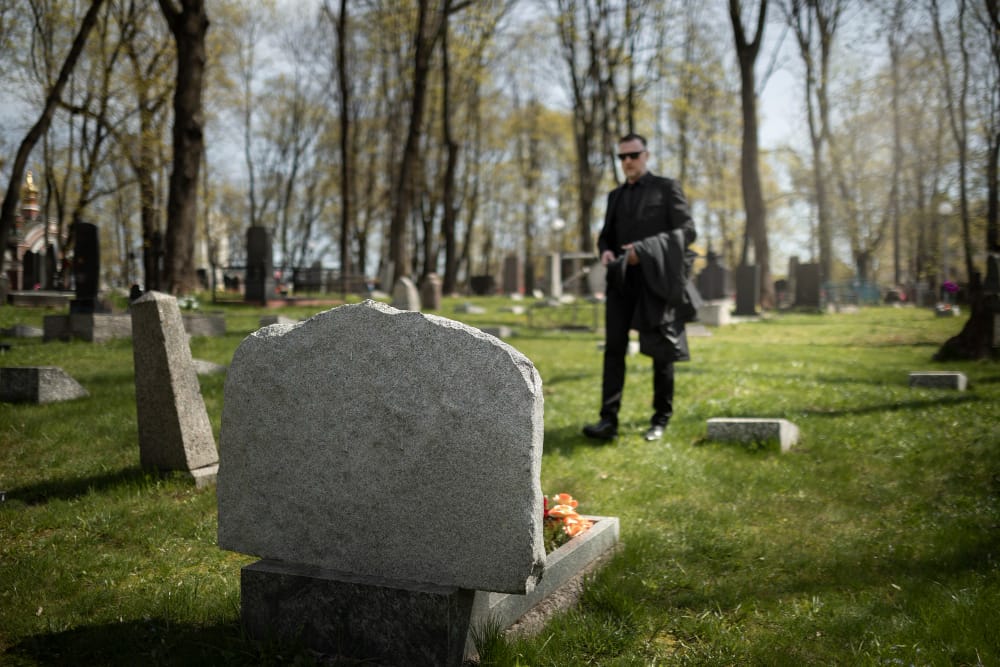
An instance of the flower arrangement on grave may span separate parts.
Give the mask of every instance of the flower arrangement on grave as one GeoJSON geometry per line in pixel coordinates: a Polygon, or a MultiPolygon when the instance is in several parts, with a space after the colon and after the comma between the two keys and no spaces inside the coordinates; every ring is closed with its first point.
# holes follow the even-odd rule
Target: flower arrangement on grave
{"type": "Polygon", "coordinates": [[[552,506],[549,507],[549,497],[543,497],[543,512],[544,530],[546,553],[551,552],[574,537],[588,530],[593,525],[593,521],[580,516],[576,509],[580,503],[569,494],[565,493],[559,493],[552,497],[552,506]]]}

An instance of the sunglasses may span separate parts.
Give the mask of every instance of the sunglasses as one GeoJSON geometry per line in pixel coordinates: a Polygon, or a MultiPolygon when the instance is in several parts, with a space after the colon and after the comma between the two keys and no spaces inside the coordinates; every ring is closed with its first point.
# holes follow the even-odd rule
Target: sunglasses
{"type": "Polygon", "coordinates": [[[620,153],[616,155],[620,161],[624,161],[628,158],[629,159],[636,160],[646,151],[639,151],[635,152],[620,153]]]}

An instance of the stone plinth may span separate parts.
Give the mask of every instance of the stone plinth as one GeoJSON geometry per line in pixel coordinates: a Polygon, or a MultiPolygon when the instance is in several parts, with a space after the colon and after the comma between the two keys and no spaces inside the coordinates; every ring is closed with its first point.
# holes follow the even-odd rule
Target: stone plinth
{"type": "Polygon", "coordinates": [[[131,318],[128,314],[73,313],[66,315],[52,315],[43,317],[43,340],[47,341],[58,340],[67,341],[75,338],[90,342],[101,343],[120,338],[129,338],[132,334],[131,328],[132,324],[131,318]]]}
{"type": "Polygon", "coordinates": [[[713,326],[718,327],[727,325],[731,323],[731,305],[727,302],[705,302],[698,310],[698,321],[708,326],[713,326]]]}
{"type": "Polygon", "coordinates": [[[23,402],[41,404],[71,400],[88,396],[88,392],[74,379],[60,368],[51,366],[40,367],[10,367],[0,368],[0,402],[16,403],[23,402]]]}
{"type": "Polygon", "coordinates": [[[258,639],[291,638],[320,653],[375,661],[385,665],[461,665],[469,632],[475,592],[452,587],[392,580],[333,571],[305,565],[263,560],[243,568],[241,574],[241,618],[248,634],[258,639]]]}
{"type": "Polygon", "coordinates": [[[909,387],[922,387],[952,389],[960,391],[966,390],[968,384],[966,375],[960,372],[948,371],[926,371],[922,372],[913,372],[909,373],[909,387]]]}
{"type": "Polygon", "coordinates": [[[790,421],[783,419],[755,418],[712,418],[707,421],[707,436],[709,440],[728,441],[746,443],[776,441],[780,443],[781,451],[785,452],[798,442],[799,432],[798,427],[790,421]]]}
{"type": "Polygon", "coordinates": [[[141,465],[164,470],[188,471],[199,486],[211,483],[217,470],[218,457],[214,437],[200,389],[196,372],[176,298],[152,290],[132,303],[133,343],[138,428],[141,465]]]}
{"type": "Polygon", "coordinates": [[[182,315],[185,331],[191,336],[214,337],[221,337],[226,335],[226,323],[224,315],[220,313],[198,313],[196,314],[186,314],[182,315]]]}

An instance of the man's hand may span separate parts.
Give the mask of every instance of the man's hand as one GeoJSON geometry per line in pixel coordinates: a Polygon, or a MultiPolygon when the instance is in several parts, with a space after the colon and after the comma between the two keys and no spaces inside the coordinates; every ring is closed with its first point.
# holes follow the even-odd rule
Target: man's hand
{"type": "Polygon", "coordinates": [[[634,249],[633,244],[626,244],[621,247],[627,252],[627,265],[633,266],[639,264],[639,258],[634,249]]]}
{"type": "Polygon", "coordinates": [[[602,252],[600,259],[602,265],[606,266],[615,259],[615,255],[613,251],[609,250],[606,250],[602,252]]]}

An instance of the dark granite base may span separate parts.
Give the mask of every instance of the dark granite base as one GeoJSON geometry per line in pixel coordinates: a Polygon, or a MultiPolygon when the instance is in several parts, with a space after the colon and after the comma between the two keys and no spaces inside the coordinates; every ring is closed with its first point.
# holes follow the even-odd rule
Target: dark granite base
{"type": "Polygon", "coordinates": [[[292,641],[324,654],[372,661],[376,664],[399,665],[458,666],[462,664],[475,593],[469,590],[354,576],[313,567],[263,560],[243,568],[241,579],[243,625],[252,639],[292,641]]]}
{"type": "MultiPolygon", "coordinates": [[[[365,660],[380,665],[409,665],[458,666],[476,654],[472,630],[493,621],[505,629],[550,600],[561,598],[572,600],[574,596],[561,596],[561,588],[581,584],[578,577],[606,559],[618,545],[619,525],[617,517],[590,517],[595,525],[547,556],[545,573],[532,592],[522,596],[357,576],[310,566],[265,560],[244,567],[241,574],[242,620],[249,638],[260,640],[280,640],[296,643],[323,654],[365,660]]],[[[560,606],[552,603],[552,612],[560,606]]]]}

